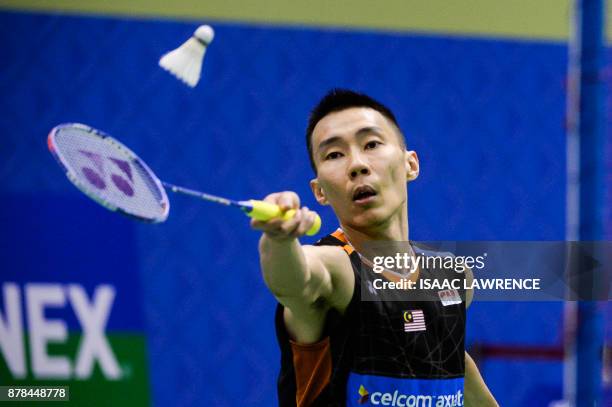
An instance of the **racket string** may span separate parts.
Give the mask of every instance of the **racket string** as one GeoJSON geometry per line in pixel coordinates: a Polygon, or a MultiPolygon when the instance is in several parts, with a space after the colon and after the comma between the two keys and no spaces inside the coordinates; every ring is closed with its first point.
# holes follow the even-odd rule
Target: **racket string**
{"type": "Polygon", "coordinates": [[[57,157],[67,170],[67,174],[71,181],[84,192],[101,204],[112,210],[120,210],[130,215],[147,220],[156,221],[164,221],[168,213],[168,202],[165,192],[155,176],[137,156],[112,138],[103,136],[84,126],[72,126],[60,127],[54,134],[54,143],[57,157]]]}

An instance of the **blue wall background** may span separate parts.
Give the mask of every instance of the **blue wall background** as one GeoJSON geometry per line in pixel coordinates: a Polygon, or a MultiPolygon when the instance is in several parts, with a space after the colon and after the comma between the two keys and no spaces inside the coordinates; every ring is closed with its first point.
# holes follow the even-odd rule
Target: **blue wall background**
{"type": "MultiPolygon", "coordinates": [[[[27,202],[47,215],[39,224],[24,222],[29,213],[18,210],[1,219],[13,230],[20,226],[34,256],[48,252],[47,241],[66,238],[65,250],[80,251],[90,243],[48,231],[61,220],[113,239],[119,229],[131,237],[124,273],[137,273],[141,282],[154,406],[234,405],[273,406],[279,356],[273,330],[274,300],[259,277],[257,236],[241,213],[181,196],[171,196],[171,214],[166,224],[144,225],[105,211],[80,193],[67,181],[46,149],[45,138],[51,127],[63,122],[81,122],[107,131],[139,153],[163,180],[234,198],[260,198],[276,190],[295,190],[309,207],[317,207],[306,182],[312,177],[304,144],[304,130],[309,109],[331,87],[350,87],[370,94],[392,107],[407,137],[409,147],[418,151],[422,167],[421,178],[410,186],[410,238],[417,240],[564,240],[565,191],[565,106],[566,48],[560,44],[388,33],[304,29],[215,23],[216,37],[207,54],[200,86],[191,90],[157,67],[159,56],[189,37],[196,25],[184,23],[2,12],[0,16],[0,197],[11,202],[27,202]]],[[[522,345],[555,346],[562,344],[562,303],[474,303],[468,321],[468,342],[522,345]]],[[[503,406],[541,406],[561,396],[562,362],[483,359],[480,370],[503,406]]],[[[330,209],[318,207],[326,232],[337,227],[330,209]]],[[[9,251],[0,249],[0,268],[15,268],[17,264],[9,251]]]]}

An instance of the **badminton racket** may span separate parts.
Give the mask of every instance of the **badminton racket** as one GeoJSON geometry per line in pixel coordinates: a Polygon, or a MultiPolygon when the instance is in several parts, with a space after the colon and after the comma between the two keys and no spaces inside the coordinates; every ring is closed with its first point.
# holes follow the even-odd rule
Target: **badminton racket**
{"type": "MultiPolygon", "coordinates": [[[[291,219],[297,212],[293,209],[283,212],[279,206],[259,200],[236,201],[160,181],[152,170],[136,154],[123,144],[104,132],[82,124],[68,123],[55,126],[48,135],[47,143],[49,150],[63,169],[68,179],[79,189],[89,197],[104,207],[142,221],[156,223],[165,221],[169,214],[170,205],[166,190],[241,209],[246,215],[263,222],[275,218],[291,219]]],[[[315,221],[307,235],[311,236],[319,232],[321,220],[317,214],[315,221]]]]}

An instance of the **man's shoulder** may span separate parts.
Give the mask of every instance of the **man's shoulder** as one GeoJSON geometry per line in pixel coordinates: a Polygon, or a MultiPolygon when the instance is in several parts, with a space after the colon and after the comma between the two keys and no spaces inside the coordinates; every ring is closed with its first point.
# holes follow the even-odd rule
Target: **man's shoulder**
{"type": "Polygon", "coordinates": [[[303,246],[304,253],[308,262],[318,262],[323,266],[325,270],[329,272],[333,275],[339,273],[351,273],[352,275],[353,270],[349,253],[340,246],[324,245],[305,245],[303,246]]]}
{"type": "Polygon", "coordinates": [[[326,299],[330,307],[334,308],[341,312],[345,310],[349,303],[353,295],[355,284],[355,273],[351,261],[350,256],[341,246],[335,245],[308,245],[303,247],[306,258],[309,263],[317,262],[328,275],[331,280],[332,294],[326,299]]]}

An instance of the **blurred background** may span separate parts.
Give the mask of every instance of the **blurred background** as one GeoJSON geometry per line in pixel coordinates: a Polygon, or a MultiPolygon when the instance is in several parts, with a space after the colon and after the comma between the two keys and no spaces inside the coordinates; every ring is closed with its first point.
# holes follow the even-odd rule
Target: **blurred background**
{"type": "MultiPolygon", "coordinates": [[[[150,226],[108,212],[73,188],[48,152],[45,139],[51,127],[64,122],[81,122],[106,131],[136,151],[163,180],[236,199],[262,198],[273,191],[294,190],[323,216],[323,234],[338,227],[329,207],[318,207],[307,185],[312,176],[303,137],[310,108],[333,86],[364,91],[393,109],[412,149],[418,152],[422,167],[419,179],[410,185],[410,237],[414,240],[564,240],[566,236],[566,157],[568,50],[573,4],[570,0],[523,1],[336,1],[284,2],[279,0],[173,1],[10,1],[0,0],[0,197],[4,210],[0,211],[0,384],[70,384],[72,405],[237,406],[276,406],[276,377],[280,361],[272,322],[275,302],[260,278],[256,234],[240,212],[173,194],[168,222],[150,226]],[[206,55],[200,85],[191,90],[158,67],[158,57],[185,41],[200,23],[212,24],[217,34],[206,55]],[[85,292],[85,308],[78,306],[78,290],[85,292]],[[115,293],[109,305],[101,299],[104,292],[115,293]],[[82,346],[86,337],[94,339],[92,349],[82,346]]],[[[475,302],[468,313],[467,346],[476,358],[484,378],[502,406],[550,406],[563,399],[564,303],[475,302]]],[[[604,149],[605,191],[603,240],[612,239],[612,129],[606,120],[604,149]]],[[[607,347],[612,343],[611,305],[601,304],[607,347]]],[[[610,108],[612,73],[607,56],[604,69],[606,113],[610,108]]],[[[604,380],[605,405],[612,405],[609,353],[604,380]]]]}

